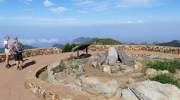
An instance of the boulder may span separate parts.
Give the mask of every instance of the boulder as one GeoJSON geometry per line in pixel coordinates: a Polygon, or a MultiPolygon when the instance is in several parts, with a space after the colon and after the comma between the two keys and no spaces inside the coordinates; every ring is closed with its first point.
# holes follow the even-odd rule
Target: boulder
{"type": "Polygon", "coordinates": [[[148,68],[145,73],[147,73],[145,74],[149,77],[153,77],[157,75],[158,75],[158,71],[152,68],[148,68]]]}
{"type": "Polygon", "coordinates": [[[130,59],[130,58],[122,49],[118,49],[117,53],[118,51],[118,61],[119,59],[121,63],[125,65],[129,65],[130,66],[134,64],[134,61],[130,59]]]}
{"type": "Polygon", "coordinates": [[[131,90],[125,89],[123,90],[122,91],[122,100],[140,100],[132,93],[134,92],[129,91],[131,90]]]}
{"type": "Polygon", "coordinates": [[[176,86],[168,84],[162,84],[158,82],[152,81],[148,81],[150,80],[142,82],[141,82],[130,85],[129,88],[122,91],[122,96],[123,100],[179,100],[180,96],[180,88],[179,90],[176,86]]]}
{"type": "Polygon", "coordinates": [[[118,50],[114,47],[110,47],[106,53],[105,52],[104,56],[101,57],[100,61],[99,61],[101,65],[106,64],[110,65],[114,65],[118,62],[123,64],[126,65],[132,65],[134,61],[132,61],[129,57],[123,50],[119,49],[118,50]]]}
{"type": "Polygon", "coordinates": [[[93,94],[100,95],[107,97],[111,97],[115,95],[116,95],[117,90],[119,89],[119,85],[121,85],[116,81],[118,80],[110,79],[105,78],[105,79],[98,77],[81,77],[82,85],[82,86],[84,89],[85,90],[89,93],[93,94]]]}
{"type": "Polygon", "coordinates": [[[103,73],[104,72],[111,74],[111,66],[107,65],[102,65],[103,69],[103,73]]]}
{"type": "Polygon", "coordinates": [[[110,47],[108,51],[107,59],[107,63],[110,65],[114,65],[118,60],[118,53],[116,49],[117,48],[111,47],[110,47]]]}
{"type": "Polygon", "coordinates": [[[135,70],[140,71],[143,69],[143,64],[141,63],[136,61],[134,66],[135,70]]]}
{"type": "Polygon", "coordinates": [[[48,82],[51,83],[57,83],[57,80],[55,78],[55,74],[60,72],[64,70],[64,64],[61,62],[58,62],[48,65],[47,69],[48,77],[48,82]]]}

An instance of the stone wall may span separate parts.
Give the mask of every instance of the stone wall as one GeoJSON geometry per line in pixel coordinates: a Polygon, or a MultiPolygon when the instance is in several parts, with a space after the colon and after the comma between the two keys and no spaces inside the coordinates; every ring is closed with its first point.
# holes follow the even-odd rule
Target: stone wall
{"type": "Polygon", "coordinates": [[[26,76],[25,81],[25,88],[29,90],[34,94],[44,100],[80,100],[80,98],[84,98],[81,100],[89,100],[89,98],[83,95],[85,93],[78,91],[80,92],[75,93],[70,90],[65,89],[59,86],[58,87],[55,85],[49,84],[49,83],[44,81],[40,79],[38,79],[39,75],[44,71],[48,69],[47,67],[49,66],[54,67],[56,67],[58,63],[55,63],[48,65],[44,67],[42,67],[38,69],[35,71],[29,71],[26,76]]]}
{"type": "MultiPolygon", "coordinates": [[[[40,55],[45,55],[54,54],[58,54],[62,52],[61,49],[57,48],[41,48],[39,49],[29,49],[24,51],[23,54],[24,57],[28,57],[40,55]]],[[[1,54],[0,55],[0,62],[6,61],[5,60],[5,54],[3,53],[1,54]]],[[[10,59],[13,59],[13,57],[11,54],[10,59]]]]}
{"type": "MultiPolygon", "coordinates": [[[[171,54],[180,55],[180,48],[174,47],[161,46],[145,45],[113,45],[114,47],[123,49],[124,50],[139,51],[148,51],[155,52],[164,53],[171,54]]],[[[40,55],[56,54],[62,53],[61,52],[61,50],[57,48],[46,48],[42,49],[33,49],[25,50],[24,54],[23,52],[24,57],[28,57],[40,55]]],[[[111,45],[91,45],[89,48],[90,51],[99,51],[99,52],[103,51],[108,50],[109,47],[111,47],[111,45]]],[[[0,54],[0,62],[3,62],[5,59],[5,54],[0,54]]],[[[12,59],[13,59],[13,56],[9,57],[12,59]]]]}
{"type": "MultiPolygon", "coordinates": [[[[162,53],[175,54],[176,54],[180,55],[180,48],[176,47],[161,46],[147,45],[113,45],[114,47],[123,49],[124,50],[141,51],[139,50],[144,51],[158,52],[162,53]]],[[[103,51],[108,50],[109,47],[113,47],[110,45],[91,45],[89,48],[90,51],[103,51]]]]}

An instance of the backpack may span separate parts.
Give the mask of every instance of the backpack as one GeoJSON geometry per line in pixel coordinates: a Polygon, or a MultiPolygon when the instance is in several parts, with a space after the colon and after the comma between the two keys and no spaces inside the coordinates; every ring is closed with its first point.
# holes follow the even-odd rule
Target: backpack
{"type": "Polygon", "coordinates": [[[18,42],[16,46],[16,52],[19,52],[17,53],[22,52],[23,52],[23,47],[22,43],[18,42]]]}

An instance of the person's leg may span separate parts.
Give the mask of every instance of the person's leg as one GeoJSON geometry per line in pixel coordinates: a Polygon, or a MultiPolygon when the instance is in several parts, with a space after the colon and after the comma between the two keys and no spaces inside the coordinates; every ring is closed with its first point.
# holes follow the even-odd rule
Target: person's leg
{"type": "Polygon", "coordinates": [[[23,69],[23,57],[22,53],[19,53],[19,59],[20,65],[20,69],[23,69]]]}
{"type": "Polygon", "coordinates": [[[23,60],[19,61],[19,67],[22,71],[23,67],[23,61],[21,61],[23,60]]]}
{"type": "Polygon", "coordinates": [[[6,54],[6,60],[5,58],[6,67],[9,68],[10,67],[9,60],[9,56],[10,55],[6,54]]]}
{"type": "Polygon", "coordinates": [[[19,62],[18,61],[14,61],[16,62],[16,68],[19,69],[19,62]]]}

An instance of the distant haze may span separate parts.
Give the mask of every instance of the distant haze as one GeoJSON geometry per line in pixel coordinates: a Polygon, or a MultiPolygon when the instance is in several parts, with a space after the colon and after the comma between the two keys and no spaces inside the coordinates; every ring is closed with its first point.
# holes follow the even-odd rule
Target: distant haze
{"type": "Polygon", "coordinates": [[[9,27],[0,27],[0,31],[3,33],[7,33],[11,36],[19,36],[25,43],[29,44],[33,44],[37,42],[48,43],[62,43],[69,42],[76,38],[81,37],[90,37],[109,38],[113,38],[120,41],[125,42],[145,42],[143,41],[150,42],[156,41],[161,42],[165,42],[173,40],[179,40],[180,38],[180,27],[179,29],[180,23],[175,22],[177,23],[166,23],[160,24],[162,23],[133,24],[124,24],[98,25],[78,26],[68,26],[48,27],[27,27],[23,26],[9,27]]]}

